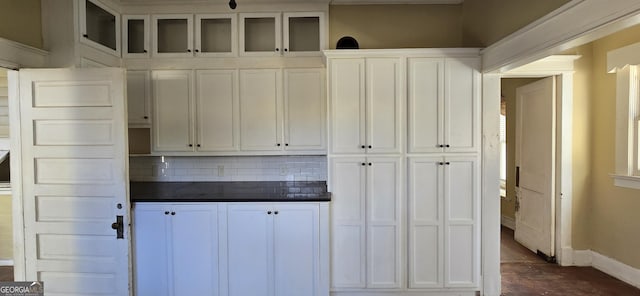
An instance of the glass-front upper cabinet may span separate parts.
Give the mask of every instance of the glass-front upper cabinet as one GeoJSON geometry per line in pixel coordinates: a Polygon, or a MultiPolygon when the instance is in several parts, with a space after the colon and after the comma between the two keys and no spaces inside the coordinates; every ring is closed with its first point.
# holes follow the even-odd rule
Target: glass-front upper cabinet
{"type": "Polygon", "coordinates": [[[253,55],[266,56],[277,56],[281,55],[281,18],[280,13],[248,13],[244,14],[240,14],[240,34],[239,39],[241,55],[249,56],[253,55]]]}
{"type": "Polygon", "coordinates": [[[79,9],[80,11],[80,42],[108,53],[119,56],[120,54],[120,15],[109,7],[96,0],[81,0],[79,9]]]}
{"type": "Polygon", "coordinates": [[[133,58],[138,57],[148,57],[149,53],[150,29],[150,20],[148,15],[122,15],[122,26],[123,38],[122,43],[123,57],[129,57],[133,58]]]}
{"type": "Polygon", "coordinates": [[[195,52],[196,56],[235,56],[237,52],[237,19],[235,14],[207,14],[205,15],[196,15],[195,40],[195,52]]]}
{"type": "Polygon", "coordinates": [[[189,14],[168,14],[164,15],[154,15],[152,18],[153,40],[153,55],[165,57],[188,57],[193,56],[193,15],[189,14]]]}
{"type": "Polygon", "coordinates": [[[319,12],[302,12],[298,13],[284,13],[283,16],[284,54],[299,55],[316,55],[320,54],[321,50],[326,49],[325,19],[323,13],[319,12]]]}
{"type": "Polygon", "coordinates": [[[246,56],[256,55],[265,56],[278,56],[282,55],[289,56],[320,55],[322,50],[326,48],[326,30],[324,12],[297,12],[295,13],[252,13],[240,14],[240,54],[246,56]]]}

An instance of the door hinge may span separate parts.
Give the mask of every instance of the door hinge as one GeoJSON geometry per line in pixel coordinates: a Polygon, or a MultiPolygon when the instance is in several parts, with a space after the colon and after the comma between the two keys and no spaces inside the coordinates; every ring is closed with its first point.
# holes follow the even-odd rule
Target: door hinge
{"type": "Polygon", "coordinates": [[[539,250],[537,250],[537,255],[546,261],[546,262],[551,263],[556,263],[556,256],[550,256],[546,254],[539,250]]]}
{"type": "Polygon", "coordinates": [[[520,207],[519,197],[516,193],[515,202],[515,212],[518,212],[520,207]]]}

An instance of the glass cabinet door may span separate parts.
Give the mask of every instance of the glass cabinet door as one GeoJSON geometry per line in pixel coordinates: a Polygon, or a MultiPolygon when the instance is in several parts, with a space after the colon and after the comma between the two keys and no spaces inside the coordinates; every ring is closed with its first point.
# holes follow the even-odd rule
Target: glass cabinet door
{"type": "Polygon", "coordinates": [[[242,55],[279,56],[282,50],[281,45],[281,18],[279,13],[249,13],[240,15],[240,49],[242,55]]]}
{"type": "Polygon", "coordinates": [[[192,48],[193,46],[193,16],[189,14],[173,14],[171,15],[154,15],[153,18],[154,40],[153,54],[156,56],[175,57],[184,57],[193,56],[192,48]]]}
{"type": "Polygon", "coordinates": [[[91,0],[82,0],[80,3],[80,13],[81,19],[80,24],[81,38],[81,42],[97,49],[116,55],[120,55],[120,16],[116,12],[99,2],[91,0]]]}
{"type": "Polygon", "coordinates": [[[309,55],[318,55],[325,47],[326,42],[324,18],[322,13],[285,13],[283,16],[284,54],[309,55]]]}
{"type": "Polygon", "coordinates": [[[197,56],[232,56],[236,55],[237,49],[237,20],[235,14],[209,14],[205,15],[196,15],[196,41],[195,52],[197,56]]]}
{"type": "Polygon", "coordinates": [[[123,20],[122,24],[123,30],[123,57],[147,57],[149,50],[149,36],[150,34],[149,15],[123,15],[123,20]]]}

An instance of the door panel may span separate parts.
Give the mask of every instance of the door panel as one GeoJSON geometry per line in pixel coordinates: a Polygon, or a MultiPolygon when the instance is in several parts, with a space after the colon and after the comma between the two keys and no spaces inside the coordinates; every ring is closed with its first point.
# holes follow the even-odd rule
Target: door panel
{"type": "Polygon", "coordinates": [[[331,131],[331,152],[338,154],[349,154],[364,153],[363,145],[365,145],[365,86],[364,59],[333,59],[330,64],[331,78],[330,84],[331,94],[331,131]]]}
{"type": "Polygon", "coordinates": [[[400,153],[401,138],[401,114],[402,90],[400,78],[401,65],[398,59],[373,58],[366,60],[366,81],[367,89],[366,93],[367,127],[366,144],[368,153],[400,153]]]}
{"type": "Polygon", "coordinates": [[[444,61],[440,58],[410,58],[408,61],[409,72],[408,83],[408,111],[408,126],[409,144],[408,151],[414,153],[421,153],[442,152],[442,148],[438,146],[444,143],[442,131],[443,127],[444,101],[444,61]]]}
{"type": "Polygon", "coordinates": [[[324,71],[321,69],[285,69],[285,141],[287,150],[322,150],[326,148],[326,138],[325,134],[326,118],[325,113],[326,101],[325,96],[324,71]]]}
{"type": "Polygon", "coordinates": [[[549,256],[554,256],[555,216],[554,202],[555,156],[555,79],[550,77],[519,88],[516,92],[516,119],[516,165],[519,169],[519,185],[516,189],[519,208],[516,212],[516,222],[515,239],[534,252],[540,251],[549,256]]]}
{"type": "Polygon", "coordinates": [[[20,100],[12,101],[20,104],[20,114],[14,114],[15,118],[20,118],[22,163],[22,191],[25,231],[26,280],[39,280],[47,282],[47,293],[51,295],[129,295],[129,227],[129,211],[127,162],[124,70],[118,69],[106,69],[43,69],[18,71],[20,100]],[[43,129],[59,126],[75,127],[82,122],[100,122],[100,134],[95,137],[79,138],[88,130],[84,128],[77,129],[82,133],[75,135],[66,130],[61,132],[59,140],[43,134],[43,129]],[[111,224],[116,221],[116,215],[123,217],[123,239],[117,239],[111,224]],[[69,209],[59,209],[63,205],[75,209],[84,209],[91,212],[74,212],[69,209]],[[65,202],[54,206],[47,201],[61,199],[65,202]],[[100,207],[92,206],[88,200],[99,201],[100,207]],[[53,209],[43,209],[45,205],[53,206],[53,209]]]}
{"type": "Polygon", "coordinates": [[[153,119],[154,151],[193,151],[192,145],[191,124],[192,71],[188,70],[161,70],[159,71],[153,71],[153,81],[154,99],[153,103],[154,113],[153,119]]]}
{"type": "Polygon", "coordinates": [[[197,88],[196,92],[197,104],[196,116],[197,118],[197,151],[237,151],[239,139],[239,107],[237,74],[237,70],[200,70],[196,72],[197,74],[197,88]]]}
{"type": "Polygon", "coordinates": [[[480,75],[478,71],[479,67],[479,61],[475,58],[461,59],[447,59],[445,62],[445,77],[446,89],[445,93],[444,140],[443,144],[451,146],[445,150],[451,152],[473,152],[477,151],[479,143],[480,118],[479,107],[479,93],[478,95],[480,75]]]}
{"type": "Polygon", "coordinates": [[[240,70],[240,103],[241,125],[241,150],[281,150],[283,145],[281,131],[281,112],[281,70],[277,69],[263,69],[259,70],[240,70]]]}
{"type": "Polygon", "coordinates": [[[168,244],[170,236],[169,227],[171,218],[164,213],[167,209],[163,206],[151,204],[144,204],[135,206],[134,213],[135,222],[134,244],[135,255],[134,262],[136,295],[149,295],[168,296],[173,282],[169,280],[173,275],[169,275],[169,246],[168,244]]]}

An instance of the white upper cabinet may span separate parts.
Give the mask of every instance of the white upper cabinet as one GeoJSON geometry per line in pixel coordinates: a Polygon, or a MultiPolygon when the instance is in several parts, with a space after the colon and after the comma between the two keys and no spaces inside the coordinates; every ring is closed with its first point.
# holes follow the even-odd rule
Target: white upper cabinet
{"type": "Polygon", "coordinates": [[[123,37],[122,39],[123,57],[132,58],[144,58],[149,56],[150,42],[150,17],[147,15],[122,15],[122,29],[123,37]]]}
{"type": "Polygon", "coordinates": [[[268,151],[281,150],[283,146],[282,137],[282,106],[282,85],[281,69],[252,69],[250,70],[240,70],[240,93],[241,133],[241,150],[256,151],[254,150],[268,151]]]}
{"type": "Polygon", "coordinates": [[[284,122],[284,141],[286,150],[318,150],[323,151],[326,147],[326,114],[325,85],[324,81],[325,73],[324,69],[315,69],[285,69],[284,72],[284,122]]]}
{"type": "Polygon", "coordinates": [[[330,60],[331,82],[331,152],[337,154],[388,153],[401,153],[402,117],[404,113],[402,109],[403,84],[401,76],[401,60],[396,58],[358,58],[354,59],[347,58],[330,60]]]}
{"type": "Polygon", "coordinates": [[[240,13],[240,31],[239,35],[240,55],[247,56],[316,55],[320,55],[322,49],[326,48],[326,39],[324,13],[318,12],[306,12],[302,13],[240,13]]]}
{"type": "Polygon", "coordinates": [[[193,73],[189,70],[157,70],[152,73],[154,95],[153,104],[154,111],[153,118],[153,151],[193,151],[191,112],[192,99],[193,95],[193,73]]]}
{"type": "Polygon", "coordinates": [[[239,118],[238,75],[236,70],[199,70],[195,72],[197,77],[196,86],[196,145],[197,151],[237,151],[239,147],[239,118]]]}
{"type": "Polygon", "coordinates": [[[80,42],[89,46],[116,56],[120,56],[120,14],[114,10],[97,0],[79,0],[80,42]]]}
{"type": "Polygon", "coordinates": [[[464,152],[477,152],[479,148],[479,82],[479,60],[475,58],[408,58],[408,103],[409,116],[408,125],[409,143],[408,152],[413,153],[464,152]]]}
{"type": "Polygon", "coordinates": [[[141,127],[147,127],[151,125],[151,90],[150,75],[148,71],[127,71],[127,95],[128,117],[128,122],[130,127],[140,126],[141,127]]]}
{"type": "Polygon", "coordinates": [[[195,52],[196,56],[211,57],[218,57],[235,56],[237,53],[237,19],[235,14],[208,14],[204,15],[195,15],[195,52]]]}
{"type": "Polygon", "coordinates": [[[193,14],[165,14],[161,15],[152,15],[153,45],[153,55],[160,57],[188,57],[193,56],[193,14]]]}

